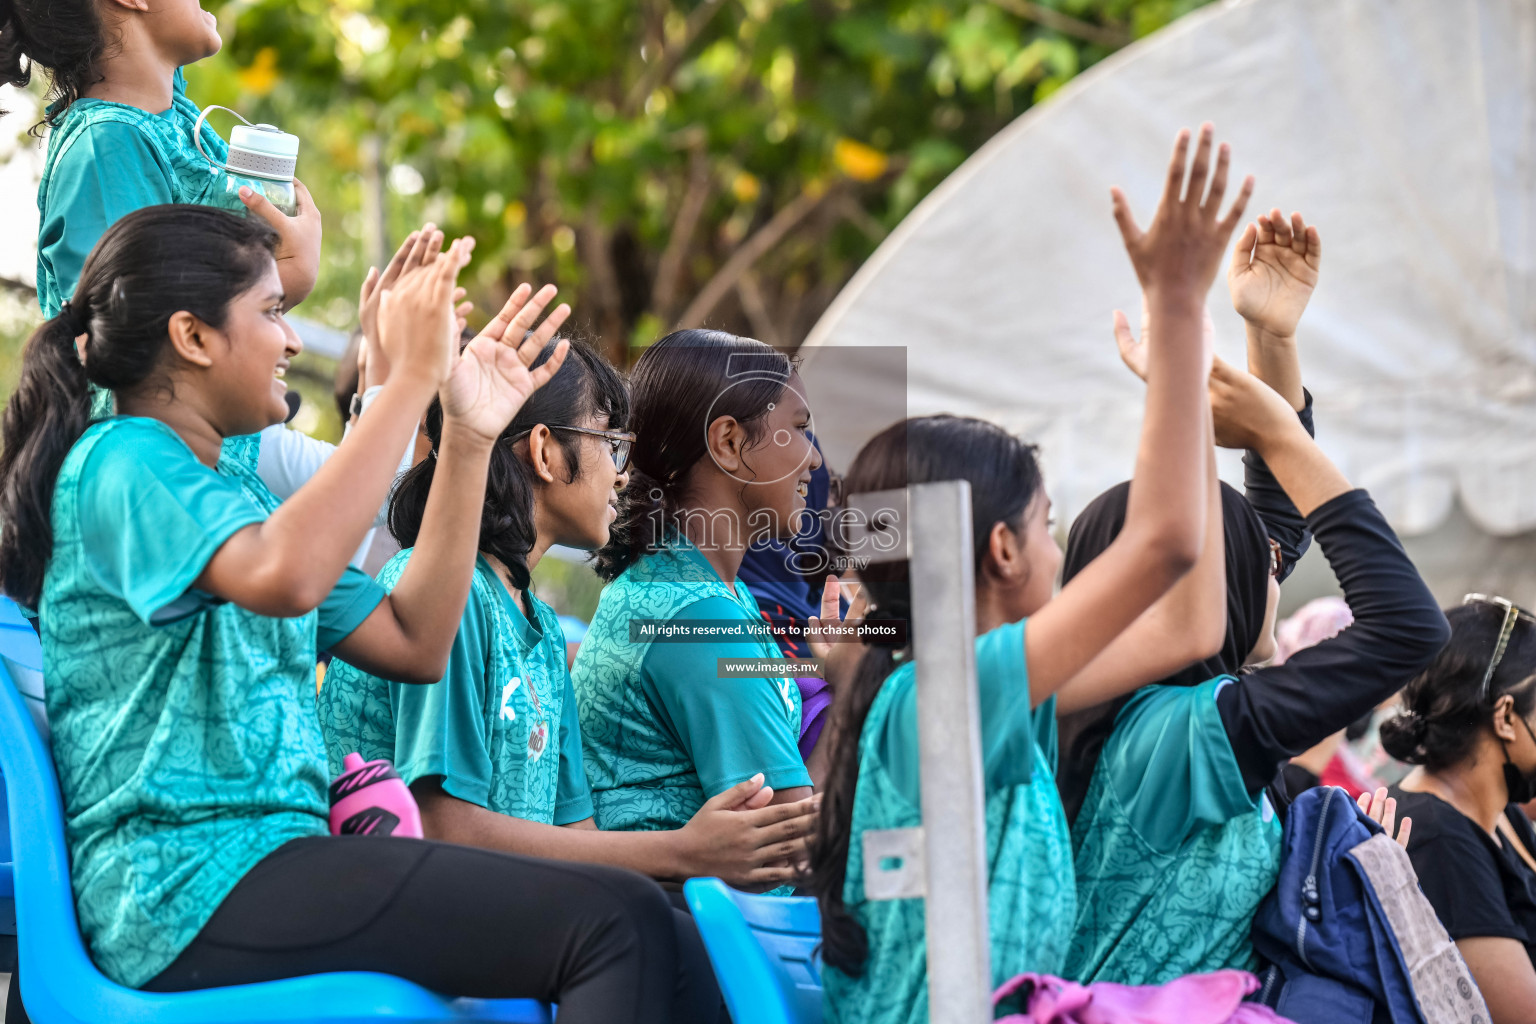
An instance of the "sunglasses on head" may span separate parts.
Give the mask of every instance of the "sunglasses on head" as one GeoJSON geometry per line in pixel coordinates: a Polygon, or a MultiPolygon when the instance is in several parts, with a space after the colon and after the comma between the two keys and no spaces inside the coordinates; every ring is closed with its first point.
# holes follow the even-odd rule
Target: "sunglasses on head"
{"type": "Polygon", "coordinates": [[[1482,603],[1491,604],[1504,609],[1504,614],[1499,635],[1481,684],[1480,700],[1486,701],[1493,676],[1504,655],[1516,624],[1521,619],[1536,622],[1536,616],[1503,597],[1471,593],[1464,596],[1462,604],[1466,605],[1482,603]]]}
{"type": "MultiPolygon", "coordinates": [[[[617,472],[621,473],[625,471],[636,436],[633,432],[594,429],[567,425],[552,425],[546,425],[550,431],[565,431],[598,437],[606,440],[609,444],[611,456],[617,472]]],[[[529,435],[532,429],[517,433],[511,440],[515,441],[529,435]]]]}

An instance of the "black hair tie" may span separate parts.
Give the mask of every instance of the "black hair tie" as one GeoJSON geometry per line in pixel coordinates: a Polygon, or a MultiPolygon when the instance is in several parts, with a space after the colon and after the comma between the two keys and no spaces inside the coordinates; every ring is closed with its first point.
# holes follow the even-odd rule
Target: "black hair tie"
{"type": "Polygon", "coordinates": [[[75,306],[67,300],[62,306],[59,313],[59,317],[70,331],[71,336],[77,337],[83,334],[89,334],[89,316],[82,310],[75,306]]]}

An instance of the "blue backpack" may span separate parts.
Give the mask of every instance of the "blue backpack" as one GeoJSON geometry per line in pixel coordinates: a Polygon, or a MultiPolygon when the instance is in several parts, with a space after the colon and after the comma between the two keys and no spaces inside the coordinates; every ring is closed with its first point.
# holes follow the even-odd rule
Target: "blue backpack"
{"type": "MultiPolygon", "coordinates": [[[[1341,788],[1321,787],[1304,792],[1290,807],[1283,833],[1283,856],[1277,885],[1261,903],[1253,922],[1254,947],[1270,966],[1260,972],[1262,1002],[1299,1024],[1423,1024],[1419,998],[1445,1005],[1452,1020],[1476,1020],[1487,1012],[1463,965],[1437,976],[1437,991],[1416,993],[1399,939],[1355,849],[1383,832],[1341,788]]],[[[1423,899],[1411,882],[1412,896],[1423,899]]]]}

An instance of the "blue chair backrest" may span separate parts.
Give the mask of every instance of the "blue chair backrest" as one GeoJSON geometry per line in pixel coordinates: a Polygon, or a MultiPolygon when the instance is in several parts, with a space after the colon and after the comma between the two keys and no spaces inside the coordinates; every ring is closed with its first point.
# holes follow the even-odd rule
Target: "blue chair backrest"
{"type": "Polygon", "coordinates": [[[549,1022],[549,1007],[529,1000],[447,1000],[401,978],[366,972],[326,974],[255,984],[171,994],[142,992],[117,985],[102,975],[88,956],[79,929],[71,887],[59,785],[52,758],[12,673],[12,666],[42,668],[39,639],[11,601],[0,596],[0,781],[6,793],[12,834],[20,840],[11,851],[18,896],[15,905],[23,999],[33,1024],[297,1024],[301,1022],[371,1022],[387,1017],[392,1023],[453,1021],[549,1022]]]}
{"type": "Polygon", "coordinates": [[[695,878],[686,882],[683,890],[712,962],[734,1024],[819,1024],[822,1020],[821,967],[817,951],[821,941],[819,911],[813,898],[752,895],[735,890],[717,878],[695,878]]]}

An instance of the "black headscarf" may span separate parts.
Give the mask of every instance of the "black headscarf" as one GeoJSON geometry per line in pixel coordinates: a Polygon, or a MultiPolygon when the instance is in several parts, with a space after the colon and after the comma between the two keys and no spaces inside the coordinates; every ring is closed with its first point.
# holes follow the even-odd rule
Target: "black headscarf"
{"type": "MultiPolygon", "coordinates": [[[[1261,637],[1267,604],[1270,554],[1269,539],[1261,519],[1242,494],[1223,482],[1221,489],[1227,584],[1227,632],[1221,652],[1159,681],[1158,685],[1195,686],[1221,675],[1236,675],[1261,637]]],[[[1116,716],[1133,695],[1129,694],[1098,706],[1063,716],[1059,721],[1060,765],[1058,784],[1069,822],[1075,820],[1086,794],[1103,745],[1112,731],[1116,716]]],[[[1122,483],[1099,495],[1074,521],[1069,536],[1063,571],[1064,585],[1110,545],[1124,526],[1130,483],[1122,483]]]]}

